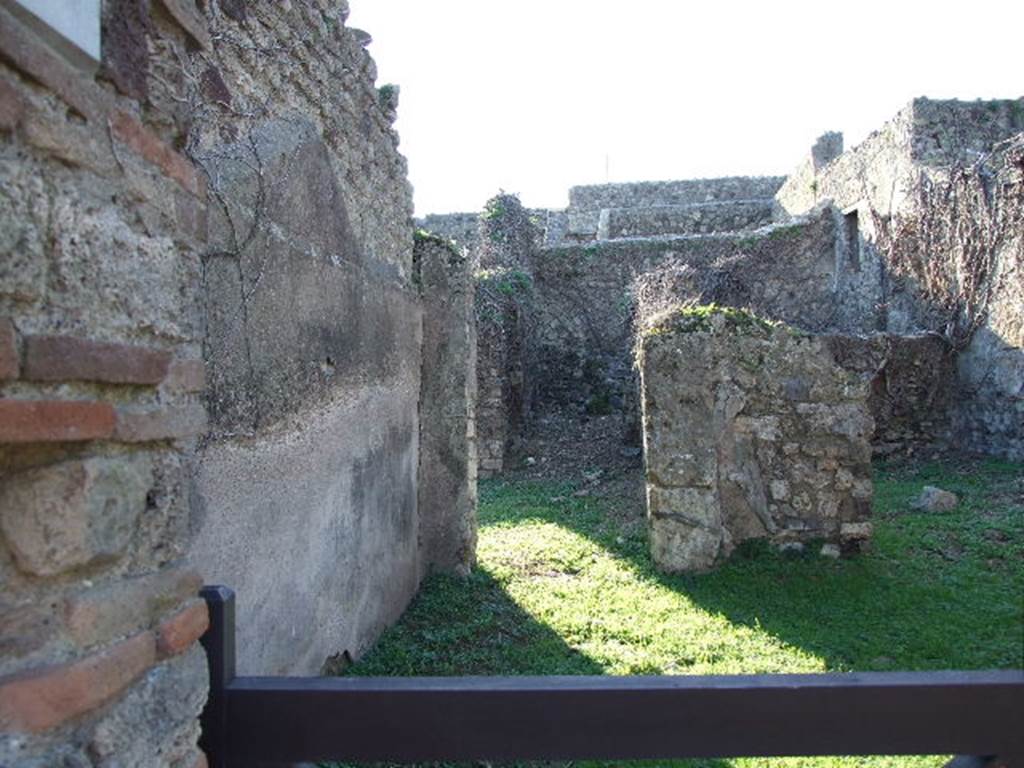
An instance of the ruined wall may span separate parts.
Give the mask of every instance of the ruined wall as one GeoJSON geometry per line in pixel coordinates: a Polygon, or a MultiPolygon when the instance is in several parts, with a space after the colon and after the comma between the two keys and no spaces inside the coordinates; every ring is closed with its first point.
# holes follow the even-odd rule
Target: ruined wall
{"type": "Polygon", "coordinates": [[[956,358],[954,350],[944,338],[938,335],[901,336],[893,334],[877,334],[869,336],[850,336],[826,334],[823,338],[837,364],[858,376],[868,387],[868,405],[874,424],[871,440],[875,455],[886,455],[899,450],[917,451],[949,444],[952,414],[956,393],[956,358]]]}
{"type": "Polygon", "coordinates": [[[239,590],[239,666],[242,674],[317,673],[332,656],[358,656],[403,609],[430,564],[460,569],[473,559],[473,505],[471,299],[464,272],[447,272],[433,256],[421,262],[420,284],[437,289],[426,302],[414,280],[411,193],[394,131],[396,90],[375,88],[367,34],[345,27],[346,2],[267,3],[109,0],[103,4],[103,59],[83,71],[0,5],[0,216],[0,626],[0,765],[201,766],[197,717],[207,694],[206,663],[197,641],[209,619],[196,595],[201,582],[220,582],[239,590]],[[419,500],[429,514],[421,529],[419,500]]]}
{"type": "Polygon", "coordinates": [[[416,221],[417,226],[427,232],[452,241],[461,252],[475,259],[478,251],[480,235],[480,212],[471,213],[433,214],[416,221]]]}
{"type": "Polygon", "coordinates": [[[420,578],[417,490],[422,309],[412,276],[411,192],[393,128],[394,98],[374,88],[375,67],[365,48],[370,36],[345,27],[346,3],[210,3],[203,18],[213,44],[161,78],[160,98],[182,106],[190,115],[189,149],[208,177],[211,199],[209,246],[202,261],[205,328],[203,351],[210,373],[206,395],[211,427],[200,449],[192,493],[194,509],[192,559],[210,581],[231,585],[238,593],[239,672],[243,674],[316,674],[328,657],[343,653],[356,657],[403,611],[420,578]]]}
{"type": "Polygon", "coordinates": [[[783,319],[811,331],[829,327],[834,320],[831,299],[834,280],[834,219],[829,211],[821,211],[801,222],[758,231],[671,238],[608,241],[539,250],[533,261],[535,327],[530,339],[536,350],[536,400],[541,403],[584,404],[593,397],[617,403],[628,399],[634,386],[631,354],[637,310],[636,282],[643,276],[654,276],[647,280],[647,301],[667,305],[689,300],[752,307],[766,316],[783,319]],[[667,272],[671,279],[659,280],[667,272]]]}
{"type": "Polygon", "coordinates": [[[933,101],[918,98],[864,142],[811,173],[797,171],[776,195],[780,212],[801,213],[824,200],[835,201],[838,226],[844,234],[837,239],[837,293],[841,314],[884,331],[907,334],[930,330],[947,335],[960,352],[957,368],[958,404],[953,415],[960,444],[965,448],[1019,458],[1024,452],[1024,340],[1019,319],[1024,313],[1024,294],[1021,289],[1024,257],[1024,185],[1021,168],[1024,100],[981,102],[933,101]]]}
{"type": "Polygon", "coordinates": [[[420,562],[422,568],[466,574],[475,561],[477,452],[476,429],[477,371],[477,347],[473,279],[468,258],[443,239],[418,235],[414,251],[417,279],[423,299],[422,383],[420,397],[420,455],[418,509],[420,521],[420,562]]]}
{"type": "Polygon", "coordinates": [[[207,691],[206,660],[196,640],[208,623],[205,605],[196,598],[201,576],[185,564],[189,535],[189,453],[207,418],[197,393],[203,386],[199,295],[208,195],[204,176],[180,150],[186,126],[148,98],[146,68],[169,64],[168,54],[210,42],[189,33],[188,3],[165,2],[151,13],[139,5],[133,19],[171,48],[149,51],[145,38],[126,34],[126,4],[104,3],[103,62],[73,64],[27,26],[27,17],[0,8],[0,400],[0,762],[7,766],[191,766],[205,764],[196,747],[199,714],[207,691]]]}
{"type": "Polygon", "coordinates": [[[646,326],[639,341],[648,508],[653,559],[660,568],[669,572],[707,570],[729,555],[736,545],[751,538],[767,539],[782,547],[824,541],[823,555],[855,550],[870,536],[870,436],[872,428],[865,384],[836,364],[824,342],[780,324],[774,326],[745,311],[702,307],[664,312],[646,326]]]}
{"type": "Polygon", "coordinates": [[[569,193],[569,206],[567,210],[566,235],[575,240],[591,240],[598,236],[603,212],[626,209],[647,209],[665,206],[681,207],[728,201],[748,201],[772,198],[784,181],[784,177],[726,177],[722,178],[673,181],[622,183],[572,187],[569,193]]]}

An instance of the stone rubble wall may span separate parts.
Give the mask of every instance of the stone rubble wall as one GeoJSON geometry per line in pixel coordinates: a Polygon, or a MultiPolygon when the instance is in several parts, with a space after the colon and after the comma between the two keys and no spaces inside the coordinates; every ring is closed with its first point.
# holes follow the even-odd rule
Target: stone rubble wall
{"type": "Polygon", "coordinates": [[[105,0],[99,72],[84,71],[0,7],[0,394],[0,765],[200,768],[198,716],[207,695],[206,659],[197,641],[209,623],[200,584],[218,582],[238,589],[239,672],[317,674],[334,658],[360,655],[404,608],[428,565],[461,569],[472,560],[474,487],[471,297],[462,272],[445,274],[432,255],[421,264],[420,282],[437,290],[428,301],[414,281],[411,191],[393,130],[397,92],[377,89],[367,34],[345,27],[348,5],[341,0],[276,3],[105,0]]]}
{"type": "Polygon", "coordinates": [[[830,327],[833,316],[831,297],[834,280],[834,219],[829,211],[820,211],[800,222],[753,231],[700,236],[607,241],[542,249],[533,260],[535,327],[530,339],[535,351],[535,403],[586,408],[587,402],[607,401],[616,409],[630,398],[635,388],[632,352],[636,318],[650,308],[639,307],[635,285],[641,277],[667,272],[681,275],[681,279],[667,281],[656,300],[666,306],[689,300],[755,308],[759,313],[814,330],[830,327]]]}
{"type": "MultiPolygon", "coordinates": [[[[205,176],[181,150],[187,126],[148,101],[145,78],[120,77],[119,61],[156,65],[163,57],[124,33],[126,3],[104,3],[104,39],[100,78],[70,62],[5,9],[0,9],[0,292],[0,656],[0,764],[7,766],[201,766],[206,761],[197,748],[198,720],[207,692],[206,658],[196,641],[209,623],[205,605],[197,596],[202,576],[186,562],[190,533],[190,454],[207,421],[200,394],[205,382],[199,297],[209,198],[205,176]]],[[[189,31],[196,12],[183,2],[165,2],[157,13],[138,11],[134,18],[176,51],[205,50],[209,39],[189,31]]]]}
{"type": "Polygon", "coordinates": [[[569,193],[567,235],[576,240],[592,240],[598,235],[603,210],[614,209],[645,209],[660,206],[686,206],[711,202],[759,200],[772,198],[784,182],[784,177],[726,177],[722,178],[673,181],[622,183],[572,187],[569,193]]]}
{"type": "Polygon", "coordinates": [[[869,386],[868,404],[874,423],[871,441],[875,455],[885,455],[902,450],[920,451],[950,445],[952,410],[955,399],[956,355],[944,337],[934,334],[902,336],[894,334],[876,334],[868,336],[825,334],[823,338],[837,364],[845,370],[855,374],[869,386]]]}
{"type": "Polygon", "coordinates": [[[467,257],[441,238],[419,237],[414,247],[416,271],[424,305],[422,367],[420,402],[420,450],[418,511],[420,520],[420,561],[422,569],[467,574],[475,561],[477,490],[476,402],[477,398],[477,348],[473,278],[467,257]]]}
{"type": "Polygon", "coordinates": [[[824,543],[823,555],[855,551],[869,539],[872,486],[870,472],[872,419],[867,405],[867,384],[835,363],[825,342],[781,324],[772,325],[747,312],[704,308],[668,310],[644,327],[639,344],[648,509],[653,560],[667,572],[701,572],[716,566],[739,544],[750,539],[765,539],[782,548],[824,543]]]}
{"type": "MultiPolygon", "coordinates": [[[[919,209],[921,187],[946,185],[955,169],[974,168],[987,182],[996,205],[1008,205],[1024,196],[1024,173],[1018,164],[1021,153],[1015,149],[1024,130],[1024,99],[981,102],[915,100],[865,141],[823,165],[803,164],[786,182],[776,196],[778,218],[801,214],[829,200],[837,212],[837,230],[856,222],[856,243],[843,236],[837,238],[838,314],[879,331],[904,335],[946,330],[933,324],[934,310],[915,281],[901,278],[880,240],[888,233],[878,229],[905,221],[922,221],[929,213],[919,209]]],[[[958,392],[952,417],[958,444],[967,449],[1014,458],[1024,457],[1024,327],[1020,320],[1024,313],[1024,235],[1010,235],[1000,245],[991,270],[996,288],[984,321],[958,356],[956,382],[958,392]]],[[[1009,224],[1008,231],[1024,232],[1023,220],[1009,224]]],[[[937,249],[933,257],[941,263],[952,255],[937,249]]],[[[979,202],[975,212],[984,215],[979,202]]]]}
{"type": "Polygon", "coordinates": [[[684,205],[661,205],[644,208],[615,208],[602,210],[596,240],[687,234],[709,234],[717,232],[751,230],[770,224],[772,220],[773,206],[771,197],[757,200],[732,200],[684,205]]]}
{"type": "Polygon", "coordinates": [[[433,214],[416,221],[417,226],[424,231],[453,242],[460,251],[472,257],[478,253],[480,238],[480,212],[471,213],[433,214]]]}

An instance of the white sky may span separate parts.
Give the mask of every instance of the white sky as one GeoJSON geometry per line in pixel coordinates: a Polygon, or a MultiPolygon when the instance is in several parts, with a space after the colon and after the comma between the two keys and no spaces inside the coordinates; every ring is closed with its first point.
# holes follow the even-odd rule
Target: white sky
{"type": "Polygon", "coordinates": [[[565,207],[568,187],[577,184],[732,175],[786,174],[805,154],[817,136],[827,130],[842,130],[850,148],[916,96],[969,99],[1018,97],[1024,94],[1024,0],[799,2],[795,0],[628,0],[353,0],[349,24],[370,32],[380,83],[401,85],[398,128],[415,190],[417,214],[478,210],[499,188],[519,194],[526,206],[565,207]]]}

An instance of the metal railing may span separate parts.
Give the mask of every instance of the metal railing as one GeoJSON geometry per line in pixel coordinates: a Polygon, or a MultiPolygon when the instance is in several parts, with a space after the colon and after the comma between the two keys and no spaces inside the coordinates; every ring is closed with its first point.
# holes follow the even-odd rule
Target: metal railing
{"type": "Polygon", "coordinates": [[[991,766],[1024,767],[1024,670],[731,676],[362,678],[237,677],[235,663],[235,593],[224,587],[205,587],[202,593],[210,608],[211,626],[202,639],[210,664],[210,696],[202,717],[202,745],[213,768],[329,760],[411,762],[416,761],[605,759],[609,760],[764,756],[960,754],[947,767],[991,766]]]}

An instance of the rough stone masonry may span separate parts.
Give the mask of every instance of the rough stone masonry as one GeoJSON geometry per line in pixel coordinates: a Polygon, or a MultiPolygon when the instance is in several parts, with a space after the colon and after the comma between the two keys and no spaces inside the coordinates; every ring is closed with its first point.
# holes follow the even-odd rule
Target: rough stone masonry
{"type": "Polygon", "coordinates": [[[837,365],[824,341],[781,323],[772,324],[744,311],[712,307],[671,309],[654,318],[641,330],[640,359],[648,513],[652,556],[658,567],[669,572],[707,571],[747,539],[766,539],[781,547],[801,547],[813,541],[826,556],[856,549],[869,538],[872,486],[870,470],[872,421],[867,404],[867,385],[837,365]]]}
{"type": "Polygon", "coordinates": [[[209,622],[199,586],[218,581],[239,590],[239,666],[242,673],[317,674],[331,656],[359,656],[401,612],[431,568],[464,572],[473,559],[475,510],[474,335],[468,267],[444,250],[425,254],[414,271],[411,193],[394,129],[396,90],[376,88],[368,34],[346,27],[347,3],[340,0],[262,3],[233,0],[103,0],[100,17],[80,21],[102,25],[99,61],[80,51],[17,2],[0,2],[0,606],[0,766],[201,767],[198,718],[207,694],[207,662],[197,641],[209,622]]]}

